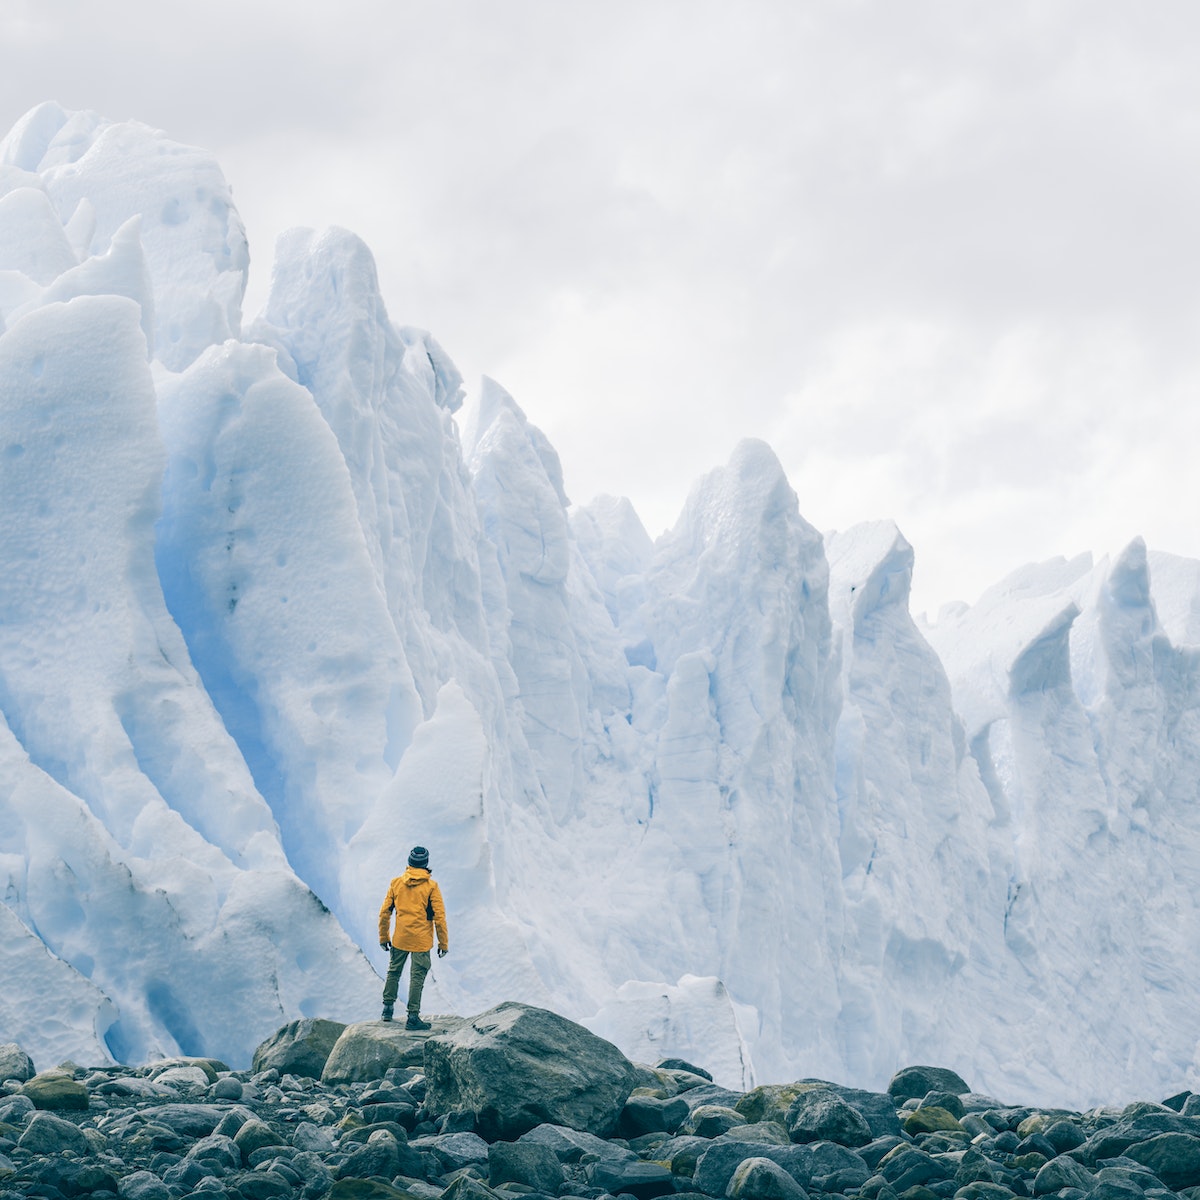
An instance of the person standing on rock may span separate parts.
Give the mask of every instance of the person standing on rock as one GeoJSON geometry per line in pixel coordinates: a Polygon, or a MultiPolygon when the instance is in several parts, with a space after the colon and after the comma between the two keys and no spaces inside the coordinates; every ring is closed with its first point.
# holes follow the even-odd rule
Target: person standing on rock
{"type": "Polygon", "coordinates": [[[426,1030],[432,1027],[420,1018],[421,997],[425,979],[431,965],[430,955],[436,929],[439,959],[448,953],[448,936],[444,905],[439,886],[430,876],[428,849],[416,845],[409,854],[407,871],[392,880],[379,914],[380,947],[390,950],[390,960],[383,991],[382,1021],[391,1022],[400,976],[406,960],[411,956],[406,1028],[412,1030],[426,1030]],[[389,933],[393,911],[395,915],[394,929],[389,933]]]}

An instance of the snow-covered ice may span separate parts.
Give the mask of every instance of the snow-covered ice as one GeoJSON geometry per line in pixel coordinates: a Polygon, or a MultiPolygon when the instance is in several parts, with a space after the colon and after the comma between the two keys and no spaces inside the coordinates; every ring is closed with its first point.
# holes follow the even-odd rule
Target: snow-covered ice
{"type": "Polygon", "coordinates": [[[427,1009],[470,1012],[510,998],[557,1008],[644,1059],[684,1056],[732,1087],[816,1075],[873,1088],[914,1060],[953,1066],[979,1090],[1078,1106],[1200,1086],[1193,983],[1200,967],[1200,564],[1132,544],[1113,560],[1033,564],[929,625],[908,612],[914,549],[886,520],[823,536],[808,523],[771,448],[750,440],[696,484],[674,528],[653,542],[628,501],[607,496],[573,507],[556,451],[511,395],[489,379],[465,408],[462,377],[434,337],[391,320],[368,247],[346,230],[293,230],[280,237],[264,312],[242,322],[248,250],[229,188],[212,157],[148,128],[42,104],[0,142],[0,962],[0,1028],[39,1063],[206,1052],[245,1065],[256,1042],[294,1016],[372,1017],[379,998],[378,901],[413,843],[427,844],[447,901],[452,952],[431,975],[427,1009]]]}

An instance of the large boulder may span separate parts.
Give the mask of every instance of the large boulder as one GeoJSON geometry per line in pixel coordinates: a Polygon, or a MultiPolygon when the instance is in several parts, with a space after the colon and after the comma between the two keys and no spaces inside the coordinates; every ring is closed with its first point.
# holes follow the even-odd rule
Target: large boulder
{"type": "Polygon", "coordinates": [[[426,1104],[435,1115],[461,1109],[475,1112],[477,1131],[489,1141],[510,1141],[546,1122],[606,1137],[611,1136],[638,1077],[637,1069],[615,1046],[577,1024],[546,1010],[508,1001],[425,1042],[424,1064],[427,1082],[426,1104]]]}
{"type": "Polygon", "coordinates": [[[786,1115],[786,1126],[793,1142],[808,1143],[827,1140],[845,1146],[853,1147],[865,1145],[874,1139],[871,1129],[863,1115],[834,1092],[825,1090],[814,1090],[797,1095],[786,1115]]]}
{"type": "Polygon", "coordinates": [[[946,1092],[956,1095],[963,1095],[971,1092],[971,1088],[957,1073],[947,1068],[924,1066],[911,1066],[898,1071],[890,1081],[887,1091],[897,1104],[912,1098],[922,1098],[932,1091],[946,1092]]]}
{"type": "Polygon", "coordinates": [[[307,1018],[294,1021],[280,1028],[257,1047],[253,1055],[252,1070],[256,1073],[270,1069],[277,1069],[281,1076],[289,1073],[299,1077],[320,1079],[332,1050],[346,1028],[345,1024],[321,1018],[307,1018]]]}
{"type": "Polygon", "coordinates": [[[29,1055],[15,1041],[0,1045],[0,1082],[14,1080],[23,1083],[34,1077],[35,1071],[33,1062],[29,1055]]]}
{"type": "Polygon", "coordinates": [[[407,1031],[404,1022],[367,1021],[346,1026],[336,1040],[320,1074],[321,1082],[328,1085],[379,1080],[392,1068],[423,1067],[425,1042],[433,1035],[450,1031],[461,1023],[457,1017],[433,1017],[430,1031],[407,1031]]]}
{"type": "Polygon", "coordinates": [[[29,1098],[36,1108],[44,1110],[86,1110],[89,1106],[88,1092],[82,1084],[76,1081],[71,1073],[64,1071],[52,1070],[35,1075],[21,1086],[21,1093],[29,1098]]]}

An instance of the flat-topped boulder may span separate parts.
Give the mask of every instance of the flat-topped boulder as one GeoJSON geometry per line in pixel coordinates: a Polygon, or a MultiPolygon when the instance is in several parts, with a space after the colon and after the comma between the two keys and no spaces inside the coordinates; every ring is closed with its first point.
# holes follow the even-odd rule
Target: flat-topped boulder
{"type": "Polygon", "coordinates": [[[512,1140],[542,1124],[559,1125],[605,1137],[611,1136],[640,1073],[615,1046],[579,1025],[547,1010],[508,1001],[425,1041],[424,1062],[427,1084],[426,1104],[435,1115],[463,1109],[474,1113],[477,1131],[488,1141],[512,1140]]]}
{"type": "Polygon", "coordinates": [[[447,1034],[462,1023],[462,1018],[451,1016],[429,1017],[430,1030],[412,1031],[406,1029],[404,1021],[384,1022],[377,1020],[346,1025],[332,1046],[320,1075],[321,1082],[328,1085],[379,1080],[392,1068],[423,1067],[426,1041],[436,1035],[447,1034]]]}

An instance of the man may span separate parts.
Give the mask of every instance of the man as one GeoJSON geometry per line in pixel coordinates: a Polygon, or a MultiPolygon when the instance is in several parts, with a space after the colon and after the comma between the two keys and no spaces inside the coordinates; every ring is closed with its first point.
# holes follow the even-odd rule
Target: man
{"type": "Polygon", "coordinates": [[[448,953],[448,937],[444,905],[438,884],[430,877],[428,849],[415,845],[408,858],[408,867],[404,874],[392,880],[379,914],[380,947],[390,950],[390,961],[383,992],[382,1021],[391,1022],[401,973],[406,960],[411,956],[406,1028],[410,1030],[426,1030],[432,1027],[419,1017],[423,985],[431,964],[430,954],[436,927],[439,959],[448,953]],[[395,914],[394,932],[388,933],[393,910],[395,914]]]}

